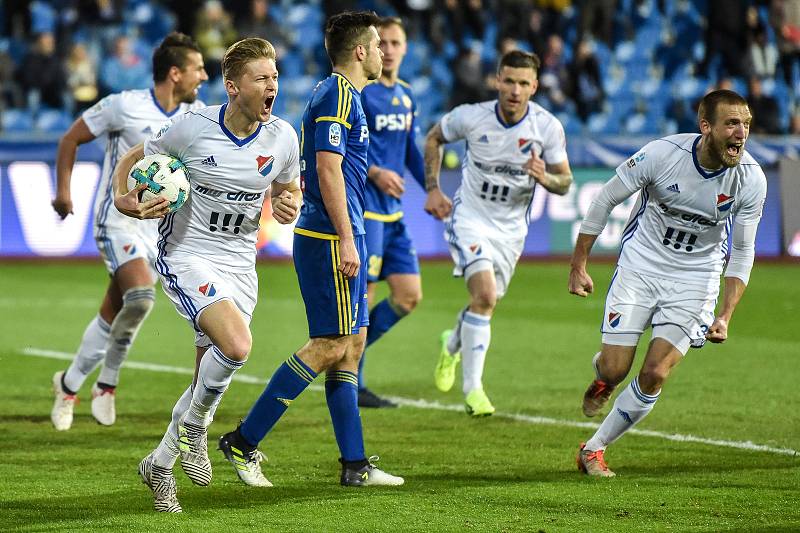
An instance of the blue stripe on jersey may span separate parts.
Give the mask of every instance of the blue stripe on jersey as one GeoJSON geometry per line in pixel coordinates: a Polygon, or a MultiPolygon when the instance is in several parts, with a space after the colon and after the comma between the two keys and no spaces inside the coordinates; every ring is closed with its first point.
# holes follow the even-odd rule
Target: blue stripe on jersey
{"type": "Polygon", "coordinates": [[[196,324],[197,310],[192,300],[183,290],[178,283],[177,277],[169,271],[169,267],[164,260],[167,254],[166,251],[167,237],[172,233],[174,222],[175,212],[167,215],[159,225],[159,232],[160,236],[158,244],[158,255],[156,261],[156,267],[159,272],[167,278],[169,287],[177,294],[178,298],[187,314],[191,317],[196,329],[200,330],[196,324]]]}
{"type": "Polygon", "coordinates": [[[530,225],[530,218],[532,207],[533,202],[535,195],[536,186],[539,184],[535,183],[531,191],[531,198],[529,202],[528,206],[526,210],[525,215],[526,226],[530,225]]]}
{"type": "Polygon", "coordinates": [[[723,261],[724,257],[728,255],[729,247],[728,241],[730,234],[732,223],[732,217],[729,216],[726,222],[725,229],[723,236],[722,245],[723,261]]]}
{"type": "Polygon", "coordinates": [[[98,214],[96,223],[98,227],[98,237],[104,245],[105,254],[111,263],[112,271],[116,271],[119,265],[110,240],[108,239],[105,225],[110,207],[113,202],[113,178],[119,155],[119,146],[121,135],[119,131],[109,132],[109,164],[110,168],[108,181],[106,185],[105,196],[98,214]]]}
{"type": "Polygon", "coordinates": [[[608,313],[608,297],[614,282],[619,272],[618,267],[614,272],[614,273],[608,287],[605,300],[603,316],[601,317],[600,332],[603,333],[603,326],[605,322],[605,318],[608,313]]]}
{"type": "Polygon", "coordinates": [[[624,231],[622,239],[621,238],[620,255],[625,243],[632,238],[638,226],[639,220],[645,210],[649,196],[647,188],[642,189],[642,198],[641,196],[642,204],[638,212],[628,225],[624,231]]]}
{"type": "Polygon", "coordinates": [[[456,211],[461,202],[460,198],[456,197],[453,201],[453,205],[451,213],[450,221],[445,224],[445,228],[448,235],[448,242],[455,248],[458,255],[458,266],[463,270],[466,265],[466,258],[461,248],[458,243],[458,240],[453,228],[456,218],[456,211]]]}

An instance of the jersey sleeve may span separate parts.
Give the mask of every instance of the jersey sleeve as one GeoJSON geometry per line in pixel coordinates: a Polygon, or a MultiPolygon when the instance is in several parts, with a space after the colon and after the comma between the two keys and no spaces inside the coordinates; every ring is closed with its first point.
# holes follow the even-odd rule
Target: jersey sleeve
{"type": "Polygon", "coordinates": [[[749,225],[758,224],[762,215],[764,205],[766,200],[767,188],[767,181],[763,172],[759,167],[755,167],[753,174],[741,192],[742,200],[734,210],[736,224],[749,225]]]}
{"type": "Polygon", "coordinates": [[[444,137],[447,142],[453,142],[467,137],[471,125],[474,124],[474,114],[471,109],[472,105],[465,104],[455,108],[443,116],[440,121],[440,126],[444,137]]]}
{"type": "Polygon", "coordinates": [[[351,118],[354,105],[352,92],[340,83],[335,88],[327,90],[312,107],[312,114],[315,125],[315,150],[333,152],[344,156],[346,152],[347,137],[352,126],[351,118]]]}
{"type": "Polygon", "coordinates": [[[289,139],[289,156],[283,170],[279,173],[274,180],[285,185],[299,179],[300,174],[299,157],[299,147],[297,135],[293,128],[287,126],[287,139],[289,139]]]}
{"type": "Polygon", "coordinates": [[[634,192],[641,189],[653,180],[655,175],[654,168],[654,164],[658,150],[654,141],[649,143],[616,168],[616,174],[627,188],[632,192],[634,192]]]}
{"type": "Polygon", "coordinates": [[[547,164],[554,165],[559,164],[567,160],[566,139],[564,129],[561,123],[554,116],[545,126],[543,133],[545,141],[541,158],[547,164]]]}
{"type": "Polygon", "coordinates": [[[122,117],[121,94],[112,94],[102,99],[83,113],[81,117],[92,134],[97,137],[107,132],[113,131],[117,131],[123,128],[122,117]]]}
{"type": "Polygon", "coordinates": [[[196,123],[193,127],[192,113],[186,113],[177,117],[174,117],[155,134],[144,142],[144,152],[145,156],[157,153],[170,155],[182,161],[188,147],[197,136],[197,131],[196,123]]]}

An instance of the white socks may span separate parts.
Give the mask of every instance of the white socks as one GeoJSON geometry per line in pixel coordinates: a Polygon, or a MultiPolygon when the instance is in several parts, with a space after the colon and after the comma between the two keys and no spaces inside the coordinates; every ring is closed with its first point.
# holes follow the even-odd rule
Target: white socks
{"type": "Polygon", "coordinates": [[[64,383],[71,391],[76,392],[80,389],[87,376],[93,372],[103,359],[106,354],[106,347],[109,337],[110,325],[98,314],[87,326],[84,333],[77,353],[64,376],[64,383]]]}
{"type": "Polygon", "coordinates": [[[461,347],[461,331],[464,315],[468,311],[469,307],[467,306],[458,313],[456,324],[450,336],[447,341],[447,350],[452,355],[460,351],[461,347]]]}
{"type": "Polygon", "coordinates": [[[172,413],[172,419],[164,436],[154,452],[154,465],[172,469],[179,454],[179,450],[177,446],[178,436],[178,424],[180,417],[188,410],[192,397],[192,386],[190,385],[184,392],[174,407],[172,413]]]}
{"type": "Polygon", "coordinates": [[[111,324],[110,333],[110,339],[107,346],[104,364],[97,381],[101,383],[114,386],[118,384],[120,367],[127,357],[130,347],[136,336],[143,322],[147,317],[155,302],[155,290],[152,286],[130,288],[123,296],[123,306],[111,324]]]}
{"type": "Polygon", "coordinates": [[[660,392],[654,395],[647,395],[641,392],[637,376],[618,396],[615,401],[612,409],[606,417],[594,435],[586,444],[585,449],[590,451],[603,450],[620,437],[649,413],[652,409],[659,396],[660,392]]]}
{"type": "Polygon", "coordinates": [[[467,310],[463,314],[461,325],[461,335],[462,369],[463,375],[462,390],[465,395],[473,390],[482,388],[482,377],[486,355],[491,339],[490,317],[477,314],[467,310]]]}
{"type": "Polygon", "coordinates": [[[191,403],[184,419],[189,424],[206,427],[210,424],[211,413],[230,383],[235,372],[244,365],[244,361],[235,361],[226,357],[219,349],[212,345],[205,353],[200,364],[197,381],[192,397],[191,403]]]}

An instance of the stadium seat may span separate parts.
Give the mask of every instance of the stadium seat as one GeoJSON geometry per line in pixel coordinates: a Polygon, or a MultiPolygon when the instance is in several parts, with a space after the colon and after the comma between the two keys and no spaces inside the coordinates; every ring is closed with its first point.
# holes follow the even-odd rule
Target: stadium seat
{"type": "Polygon", "coordinates": [[[6,132],[28,132],[32,130],[33,126],[33,118],[27,109],[7,109],[0,114],[0,122],[2,125],[2,130],[6,132]]]}
{"type": "Polygon", "coordinates": [[[36,118],[34,124],[34,128],[39,131],[43,132],[62,133],[68,129],[72,122],[71,116],[65,111],[54,109],[41,109],[36,118]]]}

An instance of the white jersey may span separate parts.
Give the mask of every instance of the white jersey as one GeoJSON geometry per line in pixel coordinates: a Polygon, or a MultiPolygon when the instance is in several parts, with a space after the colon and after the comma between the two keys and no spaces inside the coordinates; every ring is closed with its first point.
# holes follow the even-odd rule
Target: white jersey
{"type": "Polygon", "coordinates": [[[187,167],[192,191],[183,207],[165,217],[159,225],[159,259],[156,266],[161,270],[164,257],[190,260],[199,256],[214,263],[219,269],[234,272],[245,272],[254,269],[259,221],[266,192],[274,180],[285,185],[300,178],[298,136],[288,123],[274,116],[267,122],[260,124],[255,132],[246,138],[239,139],[225,127],[223,120],[227,104],[187,112],[144,144],[145,155],[157,153],[168,154],[180,159],[187,167]]]}
{"type": "Polygon", "coordinates": [[[617,175],[631,192],[642,191],[622,236],[619,265],[638,272],[717,289],[727,253],[727,241],[733,218],[737,224],[750,225],[759,223],[766,196],[766,177],[751,155],[745,151],[738,166],[714,171],[703,169],[697,160],[697,146],[701,136],[697,134],[679,134],[652,141],[616,169],[617,175]]]}
{"type": "Polygon", "coordinates": [[[164,111],[155,98],[154,92],[150,89],[125,91],[107,96],[82,114],[82,118],[90,131],[104,146],[105,156],[94,208],[96,236],[104,232],[106,228],[128,227],[133,220],[155,242],[157,238],[157,221],[151,220],[137,221],[120,213],[113,205],[113,193],[111,179],[118,160],[128,151],[160,130],[171,117],[179,115],[191,109],[204,107],[204,103],[197,101],[191,104],[182,103],[169,114],[164,111]]]}
{"type": "Polygon", "coordinates": [[[465,139],[467,143],[466,156],[462,165],[463,180],[454,198],[454,206],[459,208],[459,216],[470,216],[470,222],[484,227],[493,234],[505,235],[515,239],[526,236],[530,219],[530,208],[536,183],[523,168],[533,151],[548,164],[558,164],[567,160],[565,135],[561,123],[550,113],[536,103],[529,102],[527,114],[517,124],[507,125],[500,118],[498,101],[493,101],[458,106],[442,117],[440,124],[444,138],[449,142],[465,139]]]}

